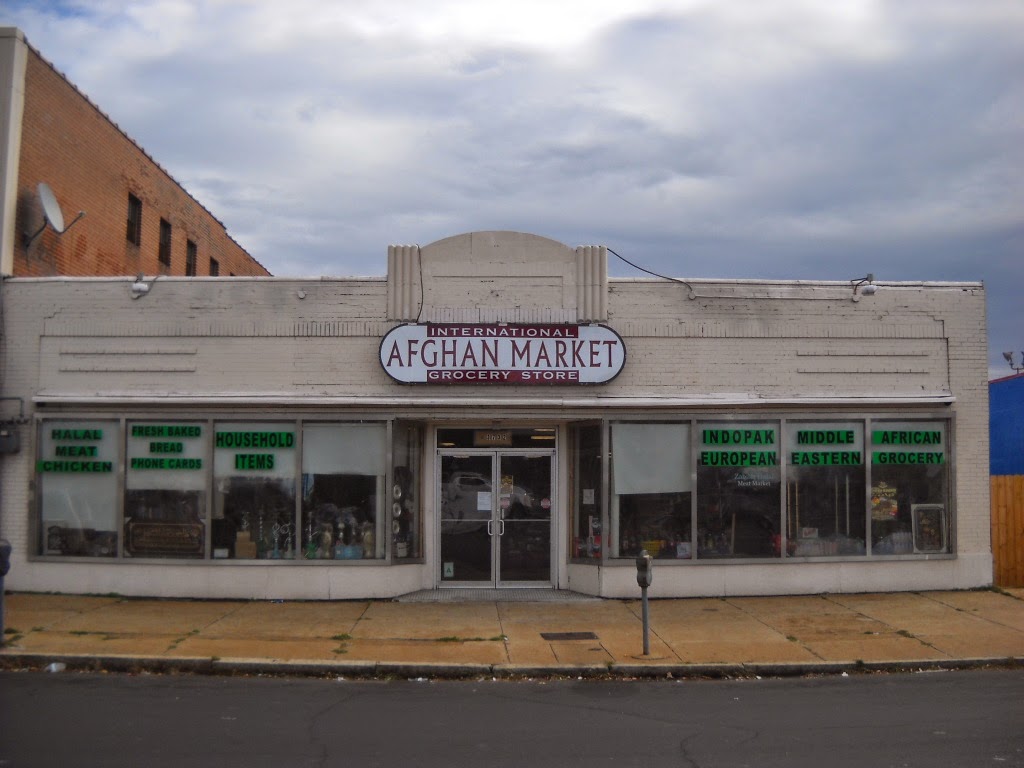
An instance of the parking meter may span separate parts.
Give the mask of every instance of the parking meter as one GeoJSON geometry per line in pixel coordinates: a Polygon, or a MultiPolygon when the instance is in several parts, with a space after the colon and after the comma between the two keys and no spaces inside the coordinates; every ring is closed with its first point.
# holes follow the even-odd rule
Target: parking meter
{"type": "Polygon", "coordinates": [[[637,582],[640,587],[645,589],[651,586],[653,576],[652,569],[653,558],[643,549],[635,561],[637,570],[637,582]]]}
{"type": "Polygon", "coordinates": [[[647,591],[651,584],[653,576],[652,569],[652,559],[646,550],[642,550],[635,561],[637,572],[637,582],[642,591],[642,614],[643,636],[643,656],[649,656],[649,622],[648,599],[647,591]]]}

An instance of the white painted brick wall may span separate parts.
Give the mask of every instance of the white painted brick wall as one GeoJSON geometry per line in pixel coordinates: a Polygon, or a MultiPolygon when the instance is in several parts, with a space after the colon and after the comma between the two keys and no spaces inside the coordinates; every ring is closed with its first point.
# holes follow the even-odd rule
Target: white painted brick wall
{"type": "MultiPolygon", "coordinates": [[[[841,283],[761,283],[753,281],[694,281],[694,300],[683,285],[656,280],[609,280],[608,323],[623,336],[629,354],[624,372],[610,384],[585,389],[563,386],[512,390],[483,386],[444,387],[395,384],[382,370],[377,358],[380,338],[387,330],[387,282],[381,278],[297,280],[272,278],[215,280],[160,278],[145,297],[131,299],[130,279],[6,280],[2,285],[4,331],[4,395],[23,397],[30,416],[32,397],[140,397],[158,406],[164,397],[226,396],[250,404],[265,396],[324,398],[450,398],[426,413],[466,414],[459,403],[470,397],[521,398],[530,414],[544,411],[531,398],[704,398],[729,395],[796,400],[803,398],[891,399],[892,405],[842,406],[844,412],[912,415],[915,408],[899,404],[906,399],[953,395],[956,426],[957,553],[970,556],[969,577],[947,565],[948,581],[960,580],[974,586],[985,580],[984,558],[990,554],[985,294],[980,284],[883,284],[876,294],[853,303],[851,287],[841,283]]],[[[33,447],[29,427],[21,427],[23,451],[2,461],[3,514],[0,532],[15,544],[15,567],[24,570],[23,554],[28,548],[33,447]]],[[[465,304],[483,300],[462,281],[438,279],[425,286],[436,306],[486,312],[511,322],[523,317],[523,302],[506,290],[492,294],[487,306],[465,304]]],[[[563,303],[551,312],[569,311],[575,303],[574,272],[557,268],[563,303]]],[[[474,275],[487,274],[487,264],[475,263],[474,275]]]]}

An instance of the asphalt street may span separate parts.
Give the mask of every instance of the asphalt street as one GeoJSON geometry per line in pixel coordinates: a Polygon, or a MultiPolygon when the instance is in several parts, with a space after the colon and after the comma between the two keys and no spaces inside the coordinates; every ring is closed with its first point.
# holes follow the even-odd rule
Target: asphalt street
{"type": "Polygon", "coordinates": [[[529,766],[535,768],[596,765],[791,768],[890,766],[949,768],[969,766],[1024,766],[1024,670],[997,669],[890,674],[857,674],[778,679],[628,681],[580,679],[520,681],[481,679],[464,681],[398,680],[368,682],[340,679],[24,672],[0,672],[0,767],[11,768],[142,766],[280,768],[284,766],[529,766]]]}

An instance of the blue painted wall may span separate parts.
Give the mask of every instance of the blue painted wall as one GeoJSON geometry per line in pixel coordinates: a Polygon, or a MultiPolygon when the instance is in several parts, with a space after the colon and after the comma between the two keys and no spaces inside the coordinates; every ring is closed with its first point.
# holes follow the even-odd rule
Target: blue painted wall
{"type": "Polygon", "coordinates": [[[990,410],[990,475],[1024,475],[1024,375],[1017,375],[989,382],[990,410]]]}

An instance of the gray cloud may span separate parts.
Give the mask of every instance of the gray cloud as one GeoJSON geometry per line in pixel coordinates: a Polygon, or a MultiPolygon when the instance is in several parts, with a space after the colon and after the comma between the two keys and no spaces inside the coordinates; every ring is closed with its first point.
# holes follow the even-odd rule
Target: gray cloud
{"type": "MultiPolygon", "coordinates": [[[[684,277],[712,276],[849,279],[871,270],[882,279],[985,280],[988,288],[993,372],[1005,373],[1000,351],[1024,346],[1024,314],[1014,296],[1024,243],[1024,13],[1016,2],[768,3],[658,2],[626,12],[591,1],[572,8],[522,2],[494,25],[457,0],[383,0],[366,9],[352,3],[134,3],[129,10],[102,2],[51,3],[15,1],[6,18],[227,225],[232,234],[275,274],[382,274],[388,243],[431,241],[464,231],[495,228],[536,232],[571,244],[604,243],[652,270],[684,277]]],[[[635,274],[625,265],[612,263],[613,274],[635,274]]]]}

